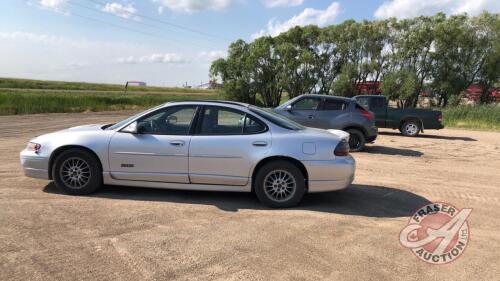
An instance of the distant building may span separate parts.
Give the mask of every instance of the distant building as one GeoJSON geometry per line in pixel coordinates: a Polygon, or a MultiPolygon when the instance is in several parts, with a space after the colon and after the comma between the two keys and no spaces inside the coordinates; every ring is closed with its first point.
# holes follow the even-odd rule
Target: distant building
{"type": "Polygon", "coordinates": [[[127,81],[126,84],[126,89],[129,86],[140,86],[144,87],[146,86],[146,82],[138,81],[127,81]]]}
{"type": "MultiPolygon", "coordinates": [[[[465,92],[465,96],[468,100],[473,102],[477,102],[480,100],[482,92],[483,92],[483,85],[474,84],[470,86],[469,86],[465,92]]],[[[494,88],[490,90],[489,95],[491,100],[494,101],[500,101],[500,90],[495,88],[494,88]]]]}
{"type": "Polygon", "coordinates": [[[220,89],[222,88],[222,84],[218,83],[214,81],[211,81],[207,83],[203,83],[197,86],[196,87],[196,88],[201,89],[220,89]]]}
{"type": "Polygon", "coordinates": [[[367,82],[363,82],[357,83],[354,84],[355,91],[354,95],[381,95],[380,84],[380,82],[368,81],[367,82]]]}

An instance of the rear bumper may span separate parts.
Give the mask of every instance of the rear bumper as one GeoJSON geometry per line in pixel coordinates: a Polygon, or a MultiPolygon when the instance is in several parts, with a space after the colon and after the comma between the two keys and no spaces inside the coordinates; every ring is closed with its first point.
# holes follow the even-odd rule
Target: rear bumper
{"type": "Polygon", "coordinates": [[[308,192],[311,193],[323,192],[341,190],[346,188],[353,182],[355,174],[355,160],[350,156],[345,157],[338,157],[334,160],[328,161],[303,161],[308,173],[309,178],[308,183],[308,192]]]}
{"type": "Polygon", "coordinates": [[[378,128],[374,126],[369,128],[368,127],[366,138],[366,142],[370,143],[375,141],[378,135],[378,128]]]}
{"type": "Polygon", "coordinates": [[[48,171],[48,164],[49,160],[47,157],[38,155],[34,152],[23,150],[20,154],[20,162],[25,176],[34,178],[45,179],[49,180],[48,171]]]}

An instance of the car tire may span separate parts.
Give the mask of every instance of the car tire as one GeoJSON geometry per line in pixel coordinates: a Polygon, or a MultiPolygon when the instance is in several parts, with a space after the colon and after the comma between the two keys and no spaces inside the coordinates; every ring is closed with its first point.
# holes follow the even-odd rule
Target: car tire
{"type": "Polygon", "coordinates": [[[298,167],[292,163],[287,161],[280,160],[268,163],[262,166],[258,171],[255,178],[254,190],[256,195],[262,204],[272,208],[286,208],[293,207],[299,204],[303,197],[306,191],[306,187],[304,175],[298,167]]]}
{"type": "Polygon", "coordinates": [[[82,149],[69,149],[56,156],[52,170],[52,177],[54,180],[56,187],[64,193],[74,195],[86,195],[94,192],[102,186],[102,169],[99,160],[92,154],[82,149]]]}
{"type": "Polygon", "coordinates": [[[421,129],[420,122],[417,120],[407,120],[409,121],[405,121],[401,127],[400,131],[401,131],[403,135],[410,137],[415,137],[419,135],[421,129]]]}
{"type": "Polygon", "coordinates": [[[350,129],[346,131],[350,134],[349,140],[350,152],[358,152],[364,149],[366,143],[366,139],[364,135],[360,130],[356,129],[350,129]]]}

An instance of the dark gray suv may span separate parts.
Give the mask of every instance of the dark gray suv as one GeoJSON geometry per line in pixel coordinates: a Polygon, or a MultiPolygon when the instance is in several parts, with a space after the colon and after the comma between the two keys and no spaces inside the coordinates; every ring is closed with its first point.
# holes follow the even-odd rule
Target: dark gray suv
{"type": "Polygon", "coordinates": [[[375,124],[374,115],[358,104],[355,99],[334,96],[306,94],[292,99],[274,109],[274,111],[295,121],[305,126],[326,129],[340,129],[350,133],[350,139],[349,144],[352,151],[358,151],[362,150],[367,142],[373,142],[376,138],[378,134],[378,130],[375,124]]]}

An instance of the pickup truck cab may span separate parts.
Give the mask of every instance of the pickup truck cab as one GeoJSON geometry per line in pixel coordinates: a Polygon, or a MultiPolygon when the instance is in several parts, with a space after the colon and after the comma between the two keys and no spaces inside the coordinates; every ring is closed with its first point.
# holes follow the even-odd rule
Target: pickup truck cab
{"type": "Polygon", "coordinates": [[[441,111],[411,108],[407,109],[402,109],[392,108],[388,106],[388,102],[384,96],[370,95],[362,95],[354,97],[359,104],[374,113],[375,117],[375,123],[378,128],[386,128],[399,129],[402,134],[406,136],[416,136],[425,129],[440,129],[444,128],[442,121],[442,115],[441,111]]]}

